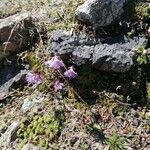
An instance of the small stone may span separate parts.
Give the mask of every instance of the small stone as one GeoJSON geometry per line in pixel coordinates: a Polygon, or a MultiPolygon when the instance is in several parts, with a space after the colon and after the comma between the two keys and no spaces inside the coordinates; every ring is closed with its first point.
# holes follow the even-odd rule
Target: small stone
{"type": "Polygon", "coordinates": [[[17,131],[19,127],[20,123],[21,122],[17,121],[11,124],[3,135],[3,139],[6,139],[4,141],[8,144],[9,144],[13,141],[15,141],[17,137],[17,131]]]}
{"type": "Polygon", "coordinates": [[[33,108],[37,108],[35,107],[44,101],[47,100],[43,95],[39,95],[41,94],[37,92],[37,94],[35,90],[35,93],[31,94],[33,95],[27,96],[27,98],[25,98],[21,108],[21,112],[26,113],[28,111],[32,108],[33,111],[35,109],[33,108]]]}
{"type": "Polygon", "coordinates": [[[41,150],[39,147],[32,144],[26,144],[26,146],[25,144],[21,150],[41,150]]]}
{"type": "Polygon", "coordinates": [[[25,99],[23,104],[21,108],[21,110],[24,114],[25,113],[29,110],[30,110],[33,105],[33,102],[31,100],[27,99],[25,99]]]}

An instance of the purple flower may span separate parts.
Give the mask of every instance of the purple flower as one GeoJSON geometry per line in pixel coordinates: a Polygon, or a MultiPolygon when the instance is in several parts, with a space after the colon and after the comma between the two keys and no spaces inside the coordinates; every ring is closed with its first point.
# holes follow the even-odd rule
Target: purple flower
{"type": "Polygon", "coordinates": [[[64,76],[70,78],[71,79],[72,78],[76,78],[77,76],[77,74],[74,70],[72,65],[69,69],[70,70],[65,71],[64,76]]]}
{"type": "Polygon", "coordinates": [[[64,84],[62,83],[58,80],[56,82],[55,80],[54,88],[55,92],[60,91],[64,88],[64,84]]]}
{"type": "Polygon", "coordinates": [[[26,81],[30,84],[40,84],[43,80],[42,76],[38,74],[29,72],[30,73],[27,73],[26,77],[26,81]]]}
{"type": "Polygon", "coordinates": [[[45,63],[49,68],[57,69],[61,69],[60,68],[65,66],[62,60],[59,59],[58,56],[54,56],[53,58],[45,63]]]}

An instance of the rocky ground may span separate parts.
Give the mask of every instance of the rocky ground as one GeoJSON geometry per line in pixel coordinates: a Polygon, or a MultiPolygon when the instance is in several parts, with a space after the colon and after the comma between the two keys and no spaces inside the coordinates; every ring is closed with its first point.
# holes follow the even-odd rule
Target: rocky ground
{"type": "Polygon", "coordinates": [[[0,150],[103,150],[150,150],[150,80],[149,62],[150,54],[150,5],[149,0],[139,0],[135,1],[129,0],[122,0],[118,1],[108,0],[68,0],[64,1],[60,0],[33,0],[21,1],[5,0],[0,2],[0,150]],[[64,63],[65,67],[57,71],[46,67],[46,62],[52,58],[56,53],[64,63]],[[35,85],[28,84],[26,77],[31,71],[42,76],[42,83],[35,85]],[[66,79],[63,73],[68,67],[73,65],[78,75],[76,79],[70,80],[66,79]],[[56,91],[54,82],[58,79],[65,84],[62,91],[56,91]]]}

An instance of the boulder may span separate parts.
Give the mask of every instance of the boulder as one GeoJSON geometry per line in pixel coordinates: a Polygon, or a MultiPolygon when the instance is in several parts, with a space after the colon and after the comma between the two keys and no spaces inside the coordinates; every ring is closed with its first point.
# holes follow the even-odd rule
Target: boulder
{"type": "MultiPolygon", "coordinates": [[[[35,44],[36,39],[38,36],[37,28],[36,23],[35,15],[33,15],[29,12],[24,12],[26,13],[18,13],[16,14],[3,19],[0,19],[0,60],[5,56],[15,53],[27,48],[32,45],[35,44]]],[[[39,17],[37,14],[37,18],[39,17]]]]}
{"type": "Polygon", "coordinates": [[[13,77],[5,83],[1,85],[0,86],[0,100],[3,100],[4,99],[11,94],[11,93],[10,89],[13,88],[17,87],[19,85],[23,85],[24,81],[25,83],[25,79],[24,79],[26,74],[27,74],[28,71],[26,70],[21,70],[20,73],[19,73],[15,76],[13,77]]]}
{"type": "Polygon", "coordinates": [[[107,26],[114,22],[116,19],[120,18],[124,10],[123,8],[125,4],[128,0],[88,0],[76,9],[76,14],[78,18],[78,19],[84,22],[90,22],[95,29],[97,29],[101,27],[107,26]]]}
{"type": "Polygon", "coordinates": [[[129,71],[135,63],[137,54],[135,50],[133,50],[137,48],[141,45],[145,45],[147,40],[143,38],[136,38],[128,40],[126,39],[125,38],[125,43],[117,43],[110,45],[112,44],[102,44],[96,45],[96,46],[93,53],[93,63],[94,67],[95,67],[100,70],[107,71],[112,71],[120,73],[123,73],[129,71]]]}
{"type": "Polygon", "coordinates": [[[137,54],[135,50],[134,49],[141,45],[146,45],[148,41],[144,38],[140,38],[136,37],[131,39],[127,38],[128,37],[121,36],[114,38],[109,38],[103,39],[91,37],[83,33],[71,35],[69,32],[58,30],[60,31],[55,31],[51,33],[51,39],[49,45],[47,49],[50,53],[57,53],[61,56],[64,61],[76,64],[77,65],[82,65],[88,63],[92,65],[92,67],[93,67],[101,71],[111,71],[119,73],[123,73],[129,71],[135,64],[135,62],[137,54]]]}

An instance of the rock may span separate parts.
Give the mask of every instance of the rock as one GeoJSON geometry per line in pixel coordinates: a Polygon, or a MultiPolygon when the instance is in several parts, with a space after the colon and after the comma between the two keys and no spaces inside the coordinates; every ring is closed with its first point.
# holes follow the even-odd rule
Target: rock
{"type": "Polygon", "coordinates": [[[84,64],[88,62],[89,63],[94,67],[101,71],[111,71],[119,73],[123,73],[129,71],[135,64],[136,57],[137,53],[133,49],[141,45],[146,45],[148,41],[144,38],[140,38],[136,37],[132,39],[128,39],[124,36],[120,36],[115,38],[111,38],[103,39],[91,37],[83,33],[71,35],[69,32],[63,31],[58,30],[51,33],[51,39],[49,45],[47,49],[50,53],[57,53],[61,56],[64,61],[67,60],[66,62],[70,62],[75,64],[80,65],[84,64]]]}
{"type": "Polygon", "coordinates": [[[28,99],[25,99],[22,105],[21,110],[24,114],[25,113],[30,109],[32,109],[30,108],[34,105],[32,101],[28,99]]]}
{"type": "Polygon", "coordinates": [[[6,136],[7,143],[9,143],[15,140],[17,136],[17,131],[19,127],[20,123],[17,121],[13,123],[8,127],[8,128],[4,134],[5,138],[6,136]]]}
{"type": "Polygon", "coordinates": [[[114,22],[116,19],[120,18],[122,13],[124,12],[123,8],[125,4],[128,0],[88,0],[76,9],[76,14],[79,20],[80,20],[84,22],[88,22],[87,21],[91,23],[94,28],[97,29],[103,26],[107,26],[114,22]]]}
{"type": "Polygon", "coordinates": [[[31,109],[32,108],[36,106],[37,105],[38,105],[44,101],[47,100],[44,96],[39,93],[40,92],[35,91],[32,95],[28,96],[25,98],[21,108],[21,112],[25,113],[31,109]]]}
{"type": "Polygon", "coordinates": [[[2,136],[0,138],[0,148],[3,150],[13,150],[18,149],[17,146],[18,148],[17,137],[17,131],[20,125],[20,122],[18,121],[14,122],[7,128],[7,129],[3,135],[2,133],[2,136]]]}
{"type": "Polygon", "coordinates": [[[100,39],[96,39],[93,37],[88,37],[86,34],[82,33],[78,35],[74,35],[72,36],[70,32],[68,32],[60,30],[56,30],[51,33],[51,39],[48,47],[47,50],[48,51],[51,53],[55,53],[55,52],[62,56],[63,58],[64,59],[68,61],[70,58],[71,56],[72,58],[71,54],[73,55],[73,59],[69,61],[73,62],[72,61],[76,64],[84,64],[87,59],[90,60],[91,58],[92,53],[94,49],[94,45],[98,44],[100,39]]]}
{"type": "Polygon", "coordinates": [[[40,148],[39,147],[32,144],[26,144],[26,146],[25,144],[21,150],[40,150],[40,148]]]}
{"type": "Polygon", "coordinates": [[[7,97],[10,93],[10,89],[13,88],[14,88],[19,84],[23,85],[24,81],[25,81],[24,78],[28,71],[27,70],[23,70],[14,77],[9,80],[5,83],[0,86],[0,100],[1,100],[7,97]]]}
{"type": "Polygon", "coordinates": [[[111,45],[109,44],[103,44],[96,45],[95,49],[93,53],[93,64],[97,69],[105,71],[112,71],[120,73],[123,73],[129,71],[134,65],[135,60],[136,62],[136,57],[137,53],[132,49],[137,49],[135,48],[141,45],[145,45],[146,39],[144,38],[134,38],[136,39],[132,39],[128,40],[126,38],[124,43],[116,43],[111,45]]]}
{"type": "MultiPolygon", "coordinates": [[[[25,49],[29,46],[31,46],[34,44],[35,44],[36,39],[38,36],[37,28],[35,23],[35,19],[32,15],[31,13],[27,12],[23,13],[19,13],[0,20],[0,58],[1,60],[4,56],[9,55],[15,52],[15,53],[21,50],[25,49]]],[[[38,14],[37,16],[39,17],[38,14]]]]}

